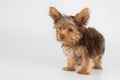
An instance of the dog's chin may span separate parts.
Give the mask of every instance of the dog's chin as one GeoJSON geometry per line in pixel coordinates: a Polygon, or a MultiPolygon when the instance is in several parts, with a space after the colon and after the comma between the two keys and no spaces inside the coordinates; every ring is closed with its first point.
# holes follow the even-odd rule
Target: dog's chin
{"type": "Polygon", "coordinates": [[[64,41],[60,41],[61,44],[70,44],[64,41]]]}
{"type": "Polygon", "coordinates": [[[59,41],[61,44],[70,45],[75,45],[75,42],[71,42],[59,41]]]}

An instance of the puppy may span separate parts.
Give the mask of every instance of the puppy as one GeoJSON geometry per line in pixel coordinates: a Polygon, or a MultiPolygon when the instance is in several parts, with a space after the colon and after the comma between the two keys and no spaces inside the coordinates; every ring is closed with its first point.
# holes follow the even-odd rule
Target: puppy
{"type": "Polygon", "coordinates": [[[84,8],[81,12],[77,13],[75,16],[71,16],[63,15],[55,8],[54,7],[50,7],[49,13],[50,11],[50,17],[52,18],[54,22],[54,26],[56,30],[56,35],[57,41],[61,42],[63,51],[67,57],[67,61],[68,63],[67,67],[62,68],[67,71],[75,71],[75,65],[80,66],[80,70],[76,73],[82,74],[86,74],[86,75],[90,74],[90,72],[92,68],[100,70],[101,69],[102,69],[101,63],[101,59],[104,52],[105,46],[105,41],[103,35],[100,33],[95,29],[91,27],[85,28],[86,24],[89,18],[89,10],[88,8],[84,8]],[[94,64],[94,65],[92,64],[93,62],[94,64]]]}

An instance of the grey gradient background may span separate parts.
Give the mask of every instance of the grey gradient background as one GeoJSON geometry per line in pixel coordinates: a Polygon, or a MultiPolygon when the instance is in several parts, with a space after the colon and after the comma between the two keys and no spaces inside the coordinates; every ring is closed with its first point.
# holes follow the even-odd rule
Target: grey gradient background
{"type": "Polygon", "coordinates": [[[0,0],[0,80],[94,80],[120,80],[120,47],[120,4],[119,6],[120,1],[118,0],[0,0]],[[55,36],[55,31],[53,28],[53,22],[51,18],[49,16],[49,6],[54,6],[60,11],[65,14],[70,15],[74,15],[78,12],[82,10],[83,8],[88,7],[90,8],[90,16],[89,22],[87,27],[89,26],[94,27],[104,35],[106,40],[106,47],[105,54],[102,59],[103,65],[104,70],[100,71],[94,70],[93,69],[91,75],[88,76],[76,74],[75,72],[66,72],[61,70],[62,67],[66,65],[66,59],[60,47],[60,43],[57,42],[55,36]]]}

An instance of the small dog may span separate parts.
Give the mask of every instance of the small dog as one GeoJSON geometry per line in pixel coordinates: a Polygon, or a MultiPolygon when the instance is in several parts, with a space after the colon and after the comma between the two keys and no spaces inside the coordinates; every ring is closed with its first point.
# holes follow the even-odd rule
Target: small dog
{"type": "Polygon", "coordinates": [[[68,63],[67,67],[62,68],[67,71],[75,71],[75,66],[81,66],[80,70],[76,73],[82,74],[86,74],[86,75],[90,74],[91,68],[101,70],[102,68],[101,63],[101,59],[104,52],[105,46],[105,41],[103,35],[99,33],[96,29],[89,27],[87,28],[85,27],[87,22],[89,18],[89,10],[88,8],[84,8],[81,12],[78,13],[74,16],[70,16],[62,15],[56,8],[52,7],[50,7],[49,13],[50,11],[50,16],[53,20],[54,22],[54,26],[56,30],[56,35],[57,41],[61,42],[62,44],[63,51],[67,56],[68,63]],[[92,64],[93,63],[95,64],[92,64]]]}

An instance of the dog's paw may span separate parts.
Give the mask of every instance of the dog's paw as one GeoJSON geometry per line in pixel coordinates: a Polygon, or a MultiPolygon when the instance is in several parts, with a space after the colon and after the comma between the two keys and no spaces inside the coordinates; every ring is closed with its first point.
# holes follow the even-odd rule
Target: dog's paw
{"type": "Polygon", "coordinates": [[[91,73],[86,71],[81,70],[77,72],[78,74],[89,75],[91,73]]]}
{"type": "Polygon", "coordinates": [[[75,71],[75,68],[65,67],[64,66],[63,70],[68,71],[75,71]]]}

